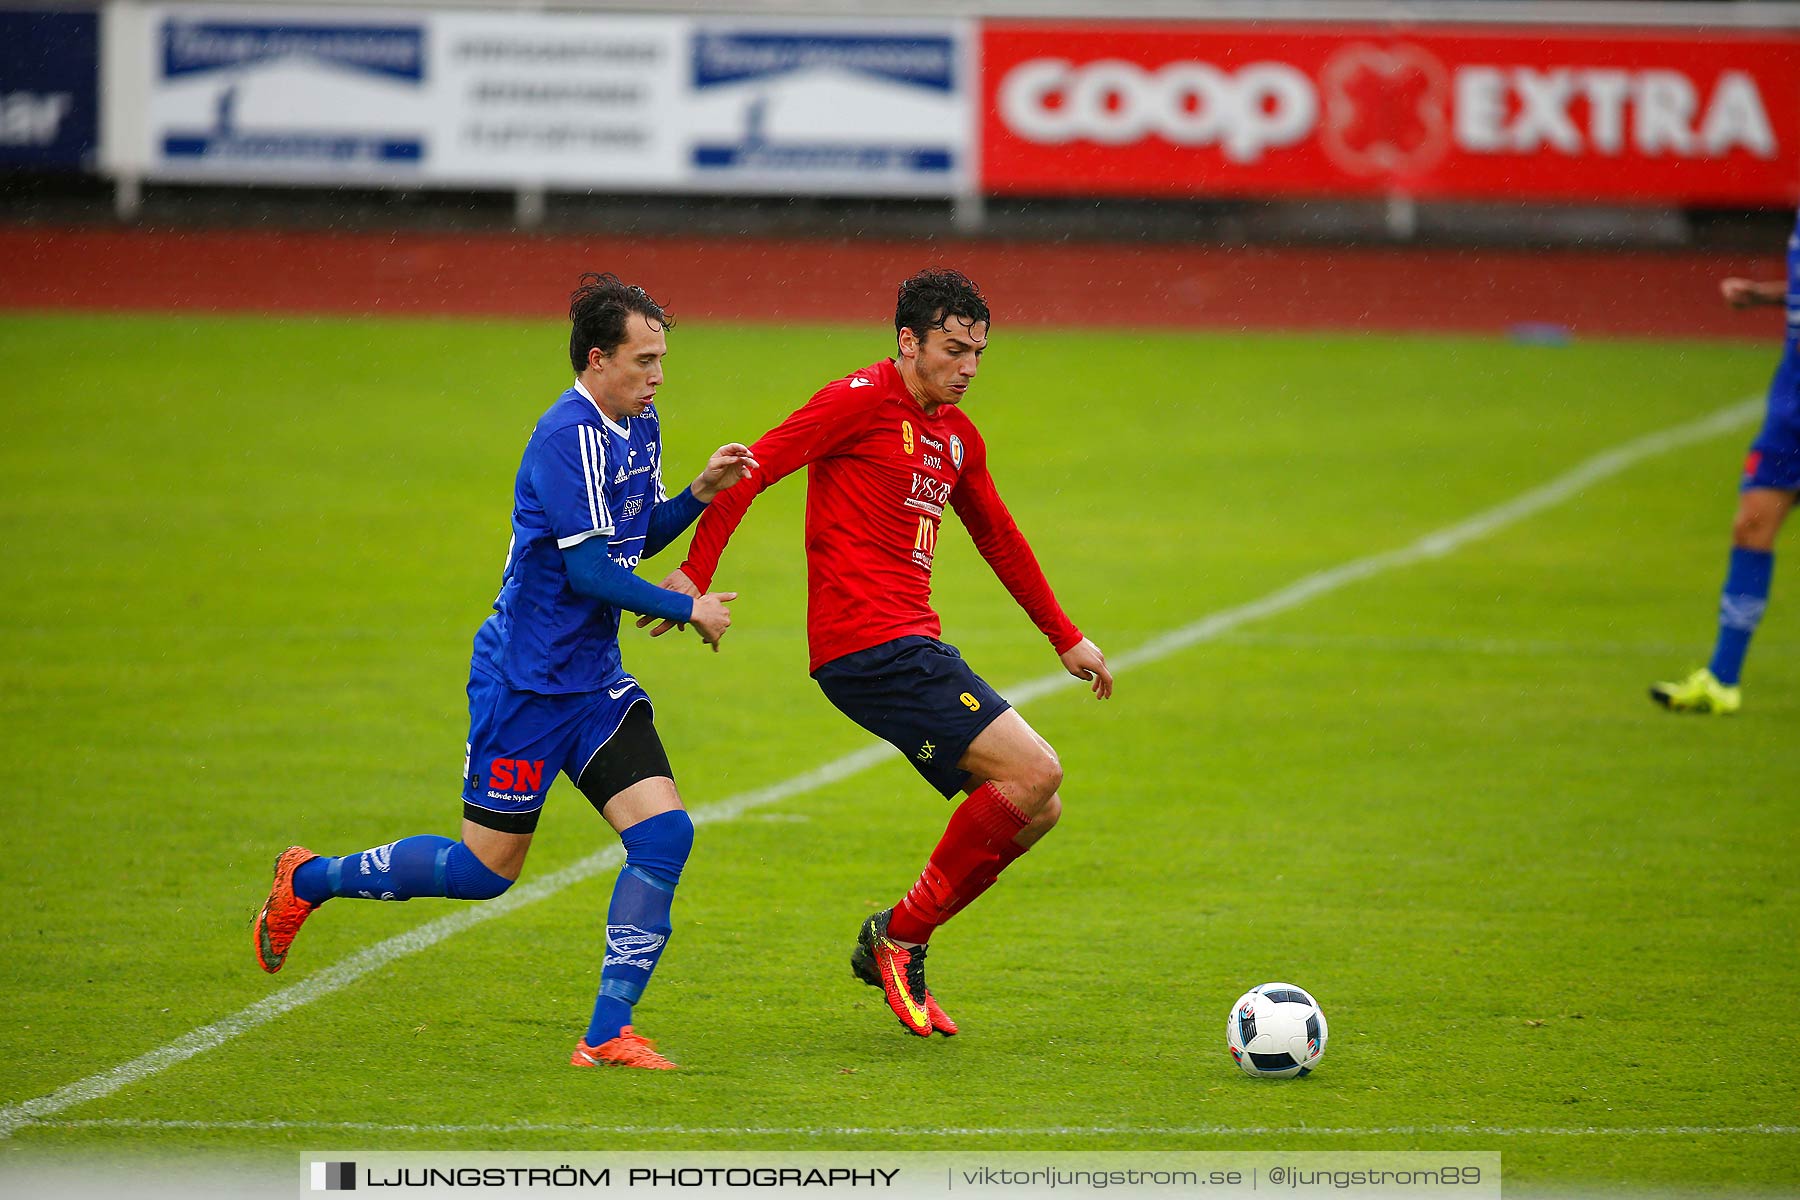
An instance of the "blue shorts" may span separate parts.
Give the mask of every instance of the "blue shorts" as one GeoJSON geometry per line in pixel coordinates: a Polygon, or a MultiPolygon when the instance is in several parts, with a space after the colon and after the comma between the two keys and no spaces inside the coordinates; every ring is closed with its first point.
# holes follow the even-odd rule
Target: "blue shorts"
{"type": "Polygon", "coordinates": [[[613,736],[634,704],[651,705],[648,695],[632,677],[621,675],[600,691],[552,695],[517,690],[485,672],[471,668],[468,686],[470,725],[464,771],[463,795],[465,816],[479,824],[505,832],[528,833],[534,830],[549,787],[559,771],[577,783],[585,767],[613,736]]]}
{"type": "Polygon", "coordinates": [[[1800,490],[1800,412],[1771,409],[1762,429],[1751,445],[1745,462],[1741,489],[1762,488],[1789,491],[1800,490]]]}
{"type": "Polygon", "coordinates": [[[812,675],[828,699],[859,725],[896,747],[931,785],[948,799],[963,789],[968,774],[957,763],[980,732],[1012,706],[968,667],[955,647],[924,636],[907,636],[838,658],[820,666],[812,675]]]}
{"type": "Polygon", "coordinates": [[[1753,446],[1746,457],[1740,490],[1767,489],[1793,492],[1800,491],[1800,447],[1789,449],[1769,449],[1753,446]]]}
{"type": "Polygon", "coordinates": [[[1800,354],[1790,343],[1770,385],[1767,414],[1760,432],[1751,445],[1744,467],[1741,490],[1757,488],[1791,491],[1800,490],[1800,354]]]}

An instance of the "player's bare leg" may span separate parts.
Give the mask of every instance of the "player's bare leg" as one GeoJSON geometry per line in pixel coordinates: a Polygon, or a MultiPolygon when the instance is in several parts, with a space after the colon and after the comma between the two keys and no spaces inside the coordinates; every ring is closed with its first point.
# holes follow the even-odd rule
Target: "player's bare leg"
{"type": "Polygon", "coordinates": [[[999,873],[1033,846],[1059,822],[1062,811],[1059,789],[1063,778],[1061,764],[1053,748],[1014,710],[1008,710],[984,729],[961,758],[958,765],[969,772],[969,804],[986,788],[996,792],[1024,819],[1008,841],[996,847],[999,859],[991,874],[977,876],[959,890],[957,901],[947,910],[939,924],[953,916],[993,884],[999,873]]]}
{"type": "Polygon", "coordinates": [[[1740,502],[1733,521],[1732,534],[1734,547],[1768,552],[1773,550],[1779,532],[1800,493],[1770,488],[1750,488],[1740,493],[1740,502]]]}
{"type": "Polygon", "coordinates": [[[465,819],[462,826],[462,840],[487,869],[508,880],[516,882],[520,875],[534,834],[510,833],[494,830],[465,819]]]}
{"type": "Polygon", "coordinates": [[[983,783],[993,783],[1029,821],[1016,839],[1022,848],[1029,848],[1054,826],[1062,811],[1058,792],[1063,776],[1060,762],[1052,746],[1031,728],[1017,710],[1009,709],[982,730],[957,764],[969,773],[971,793],[983,783]]]}

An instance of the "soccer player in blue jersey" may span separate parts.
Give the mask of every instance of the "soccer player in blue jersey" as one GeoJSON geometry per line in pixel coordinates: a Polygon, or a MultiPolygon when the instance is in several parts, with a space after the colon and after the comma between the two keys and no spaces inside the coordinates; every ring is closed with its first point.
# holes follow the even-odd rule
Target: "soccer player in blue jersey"
{"type": "Polygon", "coordinates": [[[1786,280],[1758,281],[1731,277],[1721,282],[1723,298],[1734,307],[1786,304],[1786,330],[1782,355],[1769,388],[1765,421],[1749,452],[1744,469],[1737,512],[1732,529],[1732,547],[1719,610],[1719,628],[1711,661],[1683,680],[1655,683],[1649,695],[1672,712],[1730,714],[1741,708],[1740,674],[1751,638],[1765,610],[1770,590],[1775,540],[1800,491],[1800,218],[1797,214],[1795,231],[1788,240],[1786,280]]]}
{"type": "Polygon", "coordinates": [[[714,649],[729,624],[730,591],[692,597],[641,581],[632,570],[690,526],[714,496],[750,475],[757,465],[745,445],[721,446],[691,485],[670,498],[663,488],[659,414],[651,404],[661,382],[671,319],[642,289],[590,272],[572,294],[570,357],[577,379],[539,419],[527,442],[514,487],[511,542],[494,611],[476,634],[468,686],[470,726],[464,771],[462,840],[424,833],[335,859],[295,845],[278,856],[271,891],[254,924],[255,953],[264,971],[279,971],[301,924],[333,896],[400,901],[425,895],[477,901],[502,895],[520,874],[550,784],[559,771],[567,775],[618,833],[627,854],[608,908],[602,979],[590,1026],[571,1056],[572,1064],[674,1069],[632,1025],[633,1011],[671,933],[671,899],[692,845],[693,826],[680,801],[645,691],[621,666],[618,634],[622,609],[692,625],[714,649]]]}

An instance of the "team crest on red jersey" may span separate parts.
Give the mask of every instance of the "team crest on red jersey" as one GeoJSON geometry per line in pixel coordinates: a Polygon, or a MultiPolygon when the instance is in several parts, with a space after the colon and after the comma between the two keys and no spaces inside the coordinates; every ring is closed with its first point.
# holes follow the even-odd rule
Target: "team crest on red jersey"
{"type": "Polygon", "coordinates": [[[913,428],[909,420],[902,420],[901,431],[904,452],[908,455],[912,455],[915,450],[915,442],[913,428]]]}
{"type": "Polygon", "coordinates": [[[949,440],[950,455],[955,469],[961,470],[964,454],[964,446],[959,436],[952,435],[949,440]]]}

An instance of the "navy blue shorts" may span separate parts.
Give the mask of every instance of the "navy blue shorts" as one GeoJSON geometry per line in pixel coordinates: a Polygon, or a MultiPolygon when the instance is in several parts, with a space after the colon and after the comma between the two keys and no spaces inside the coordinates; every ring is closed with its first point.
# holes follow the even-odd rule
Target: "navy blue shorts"
{"type": "Polygon", "coordinates": [[[631,676],[621,676],[599,691],[552,695],[517,690],[480,670],[471,669],[468,686],[470,725],[464,771],[464,817],[502,832],[527,833],[534,831],[549,788],[559,771],[578,784],[584,769],[619,729],[633,704],[651,705],[648,695],[631,676]]]}
{"type": "Polygon", "coordinates": [[[897,748],[926,780],[948,799],[964,789],[967,774],[957,763],[980,732],[1011,707],[1003,697],[971,670],[955,647],[925,636],[907,636],[834,659],[811,674],[828,699],[854,722],[897,748]]]}

